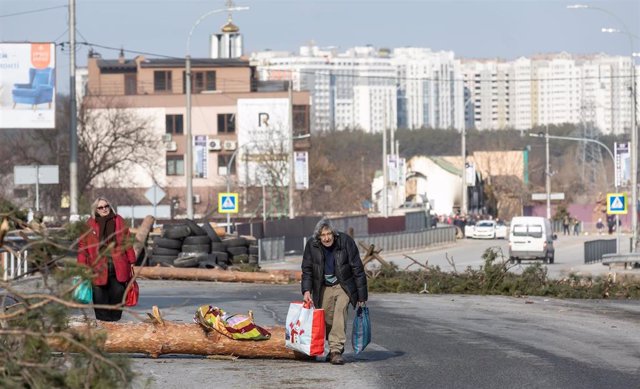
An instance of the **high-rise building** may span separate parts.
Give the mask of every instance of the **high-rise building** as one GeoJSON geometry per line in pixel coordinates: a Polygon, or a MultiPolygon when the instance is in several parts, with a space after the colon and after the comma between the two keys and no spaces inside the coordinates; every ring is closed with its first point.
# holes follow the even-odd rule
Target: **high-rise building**
{"type": "Polygon", "coordinates": [[[322,131],[329,130],[360,129],[367,132],[380,132],[385,128],[395,128],[396,106],[396,82],[394,69],[388,57],[380,54],[371,47],[355,47],[340,55],[333,49],[323,50],[313,45],[300,47],[299,55],[292,55],[288,53],[267,51],[254,53],[251,58],[257,69],[260,79],[265,81],[290,80],[293,84],[295,90],[308,90],[312,97],[312,129],[322,131]]]}
{"type": "Polygon", "coordinates": [[[518,58],[514,61],[492,60],[466,60],[461,64],[465,82],[465,94],[473,105],[473,109],[466,109],[467,126],[479,129],[510,129],[526,130],[535,126],[590,123],[603,134],[621,134],[630,131],[632,119],[631,89],[637,91],[637,87],[632,88],[632,65],[629,57],[599,55],[581,56],[560,53],[518,58]]]}
{"type": "Polygon", "coordinates": [[[391,61],[397,73],[398,86],[398,126],[402,128],[416,129],[425,127],[432,128],[450,128],[461,129],[464,125],[464,88],[459,61],[455,60],[453,52],[434,52],[426,48],[399,48],[393,50],[391,61]]]}

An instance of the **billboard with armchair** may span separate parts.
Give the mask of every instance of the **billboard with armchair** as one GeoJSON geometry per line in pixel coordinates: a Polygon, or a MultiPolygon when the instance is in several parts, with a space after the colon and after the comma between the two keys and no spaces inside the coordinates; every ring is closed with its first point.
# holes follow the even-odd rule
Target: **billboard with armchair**
{"type": "Polygon", "coordinates": [[[0,43],[0,128],[55,128],[55,98],[56,94],[55,81],[55,43],[0,43]]]}

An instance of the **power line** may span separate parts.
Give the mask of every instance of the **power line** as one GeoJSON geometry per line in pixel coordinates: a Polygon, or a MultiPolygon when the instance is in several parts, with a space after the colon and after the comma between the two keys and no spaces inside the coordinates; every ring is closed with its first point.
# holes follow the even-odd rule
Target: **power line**
{"type": "MultiPolygon", "coordinates": [[[[501,83],[548,82],[561,81],[573,81],[598,80],[631,79],[633,74],[627,75],[591,76],[569,77],[539,78],[523,78],[519,79],[513,78],[489,79],[484,78],[479,80],[468,80],[456,78],[408,77],[387,76],[348,74],[336,74],[331,72],[335,69],[321,69],[311,71],[297,70],[298,73],[302,74],[318,76],[360,79],[367,79],[398,82],[403,81],[423,81],[448,83],[452,82],[473,83],[486,83],[490,82],[501,83]]],[[[99,44],[85,41],[86,42],[77,42],[78,45],[90,46],[127,53],[145,55],[171,59],[184,59],[184,57],[178,57],[170,55],[149,52],[136,50],[132,50],[99,44]]],[[[270,65],[263,68],[265,70],[277,70],[296,71],[294,68],[280,69],[275,69],[275,67],[289,66],[287,65],[270,65]]],[[[392,68],[388,68],[390,73],[396,70],[392,68]]],[[[354,72],[359,71],[358,69],[348,70],[354,72]]]]}
{"type": "Polygon", "coordinates": [[[0,18],[4,18],[9,17],[18,16],[36,13],[43,12],[55,9],[64,8],[68,8],[68,6],[66,5],[59,5],[61,6],[56,6],[25,11],[9,14],[0,15],[0,18]]]}

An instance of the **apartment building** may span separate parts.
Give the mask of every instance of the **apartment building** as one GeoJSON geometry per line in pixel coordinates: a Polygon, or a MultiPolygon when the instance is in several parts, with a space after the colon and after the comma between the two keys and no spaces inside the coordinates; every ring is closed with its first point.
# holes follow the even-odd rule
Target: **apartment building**
{"type": "Polygon", "coordinates": [[[426,48],[398,48],[393,50],[391,61],[396,71],[398,83],[398,126],[402,128],[416,129],[421,128],[454,128],[460,130],[464,127],[464,86],[461,74],[461,66],[459,61],[454,59],[454,52],[434,52],[426,48]]]}
{"type": "Polygon", "coordinates": [[[256,65],[260,80],[280,80],[291,77],[295,90],[308,90],[312,100],[312,129],[317,131],[353,129],[360,129],[366,132],[380,132],[384,129],[396,129],[397,100],[396,73],[386,52],[380,53],[370,46],[351,48],[344,53],[338,53],[333,49],[324,50],[312,45],[301,47],[298,55],[282,52],[265,51],[252,54],[251,60],[256,65]]]}
{"type": "Polygon", "coordinates": [[[301,47],[298,55],[281,52],[259,52],[252,54],[252,61],[257,67],[260,80],[278,80],[284,76],[293,78],[295,87],[300,90],[309,90],[312,97],[312,129],[323,130],[355,128],[370,132],[381,132],[384,128],[393,129],[398,127],[415,129],[424,127],[462,129],[464,125],[464,91],[459,62],[455,60],[452,52],[434,52],[425,48],[399,48],[392,51],[385,49],[377,50],[370,46],[351,48],[340,54],[334,49],[322,49],[312,45],[301,47]]]}
{"type": "MultiPolygon", "coordinates": [[[[177,198],[182,209],[186,203],[184,196],[186,187],[185,164],[186,141],[193,142],[194,171],[193,186],[195,213],[199,214],[216,201],[215,194],[224,188],[229,178],[235,187],[237,181],[236,166],[257,144],[255,134],[259,133],[269,139],[281,139],[284,145],[291,135],[308,134],[310,127],[310,98],[308,92],[294,92],[290,103],[285,85],[264,85],[255,77],[256,71],[247,60],[239,58],[192,58],[192,140],[186,139],[186,75],[184,59],[159,59],[140,56],[127,60],[123,55],[116,59],[105,59],[93,52],[88,60],[84,101],[93,112],[118,107],[148,120],[163,147],[158,150],[158,162],[153,170],[140,166],[129,166],[127,177],[116,177],[111,174],[100,175],[93,184],[99,187],[149,188],[155,183],[165,189],[170,197],[177,198]],[[288,117],[290,105],[293,111],[293,132],[290,127],[288,117]],[[235,153],[239,154],[227,172],[227,165],[235,153]]],[[[294,143],[296,149],[309,148],[308,139],[294,143]]],[[[251,185],[255,181],[241,180],[243,185],[251,185]]],[[[280,185],[287,185],[289,180],[284,180],[280,185]]]]}
{"type": "Polygon", "coordinates": [[[535,126],[591,123],[604,134],[621,134],[630,131],[632,120],[632,90],[637,91],[637,85],[632,89],[632,64],[629,57],[599,55],[585,56],[576,56],[566,53],[560,53],[518,58],[514,61],[494,60],[462,60],[462,67],[467,103],[474,108],[466,110],[466,125],[482,130],[489,129],[508,129],[527,130],[535,126]]]}

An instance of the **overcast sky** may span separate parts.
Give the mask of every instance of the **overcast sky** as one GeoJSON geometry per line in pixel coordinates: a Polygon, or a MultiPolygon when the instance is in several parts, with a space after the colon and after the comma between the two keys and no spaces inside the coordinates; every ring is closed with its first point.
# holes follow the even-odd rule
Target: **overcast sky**
{"type": "MultiPolygon", "coordinates": [[[[628,37],[623,34],[607,34],[600,31],[604,27],[626,29],[635,36],[634,51],[640,51],[640,0],[585,1],[580,3],[605,9],[609,13],[593,10],[568,10],[566,6],[577,2],[556,0],[536,1],[508,0],[499,1],[479,0],[456,1],[396,0],[235,0],[236,6],[249,6],[249,10],[235,13],[233,19],[244,36],[246,53],[265,49],[294,51],[313,40],[320,47],[335,46],[341,50],[358,45],[370,45],[387,48],[410,46],[453,51],[458,58],[496,58],[513,59],[534,54],[565,51],[574,54],[604,53],[612,55],[629,55],[631,50],[628,37]]],[[[88,42],[105,58],[116,58],[120,47],[133,52],[126,52],[126,57],[135,57],[135,51],[182,58],[186,53],[187,36],[195,21],[206,12],[224,7],[225,0],[76,0],[78,42],[88,42]]],[[[0,0],[0,41],[43,41],[68,42],[68,0],[0,0]],[[33,13],[29,11],[52,8],[33,13]]],[[[190,49],[192,57],[208,57],[208,35],[218,31],[226,21],[226,13],[208,16],[194,31],[190,49]]],[[[68,68],[68,52],[58,50],[58,65],[68,68]]],[[[78,65],[86,64],[87,46],[78,48],[78,65]]]]}

